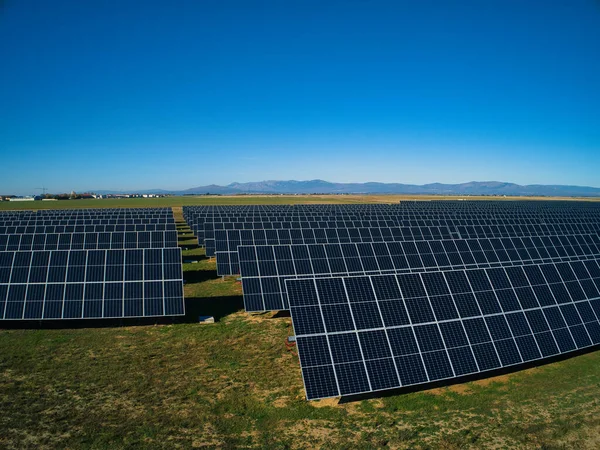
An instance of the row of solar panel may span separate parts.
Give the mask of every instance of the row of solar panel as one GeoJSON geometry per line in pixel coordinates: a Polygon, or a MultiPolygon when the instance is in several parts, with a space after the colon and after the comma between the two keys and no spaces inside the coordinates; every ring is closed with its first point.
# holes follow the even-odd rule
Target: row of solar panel
{"type": "Polygon", "coordinates": [[[468,239],[490,237],[545,236],[565,234],[598,234],[599,232],[593,227],[566,224],[562,225],[531,227],[512,225],[501,226],[455,227],[415,227],[371,226],[361,227],[331,226],[303,228],[270,228],[246,230],[213,230],[214,235],[209,238],[204,237],[204,243],[207,249],[207,256],[215,256],[215,252],[235,252],[237,245],[265,245],[311,243],[360,242],[370,242],[420,240],[435,240],[461,238],[468,239]]]}
{"type": "Polygon", "coordinates": [[[400,207],[411,209],[456,209],[460,208],[479,209],[560,209],[596,209],[600,207],[599,203],[586,201],[563,201],[533,200],[513,200],[506,202],[500,202],[493,200],[488,201],[482,200],[459,200],[455,201],[451,200],[423,201],[416,200],[414,201],[404,201],[399,203],[400,207]]]}
{"type": "Polygon", "coordinates": [[[177,231],[154,231],[152,232],[125,232],[103,233],[80,233],[58,234],[0,234],[0,251],[56,250],[95,249],[153,248],[170,248],[177,247],[177,231]]]}
{"type": "Polygon", "coordinates": [[[444,204],[439,203],[435,206],[426,204],[410,205],[406,203],[379,205],[366,204],[354,205],[290,205],[283,207],[272,205],[256,205],[252,207],[239,208],[234,206],[208,206],[201,209],[190,207],[184,207],[183,211],[184,215],[259,214],[282,213],[296,214],[323,213],[331,212],[335,213],[378,212],[388,213],[388,212],[412,214],[419,212],[431,213],[462,212],[484,213],[492,211],[500,213],[527,214],[533,213],[544,214],[564,214],[575,213],[598,214],[600,208],[587,202],[580,202],[569,205],[557,203],[550,208],[545,204],[540,204],[532,208],[514,207],[515,205],[488,204],[484,206],[473,203],[444,202],[444,204]]]}
{"type": "Polygon", "coordinates": [[[52,214],[33,213],[31,214],[6,214],[0,215],[0,220],[28,220],[32,221],[43,220],[141,220],[145,219],[156,220],[170,220],[174,218],[172,211],[161,213],[151,212],[135,213],[88,213],[72,214],[61,211],[57,211],[52,214]]]}
{"type": "Polygon", "coordinates": [[[530,215],[554,216],[563,215],[590,216],[599,214],[600,208],[576,208],[572,209],[558,208],[517,209],[487,208],[483,209],[469,208],[459,208],[453,207],[445,209],[438,208],[434,209],[420,208],[406,208],[399,206],[384,208],[360,208],[298,209],[240,210],[232,209],[220,210],[216,209],[200,211],[196,210],[188,210],[184,213],[184,217],[206,217],[231,216],[237,215],[243,216],[279,214],[294,215],[329,214],[339,215],[340,214],[391,214],[411,216],[438,214],[465,214],[470,213],[475,215],[490,214],[504,215],[506,214],[527,216],[530,215]]]}
{"type": "Polygon", "coordinates": [[[83,233],[97,232],[101,233],[126,232],[163,231],[172,231],[176,230],[176,226],[173,222],[168,224],[148,224],[126,225],[98,225],[54,226],[30,226],[12,227],[0,226],[0,234],[48,234],[83,233]]]}
{"type": "MultiPolygon", "coordinates": [[[[465,219],[411,220],[400,220],[393,218],[384,219],[372,216],[364,216],[359,220],[349,220],[328,216],[320,220],[284,219],[276,220],[272,219],[266,220],[249,220],[245,218],[213,219],[202,224],[198,223],[197,228],[202,225],[206,237],[211,237],[209,233],[213,230],[222,229],[260,229],[273,223],[281,224],[288,223],[294,223],[296,228],[313,228],[319,226],[315,224],[331,223],[372,222],[387,223],[391,226],[411,227],[436,226],[456,227],[461,226],[501,226],[510,225],[533,226],[547,226],[568,224],[575,225],[582,225],[598,229],[598,222],[593,220],[559,219],[551,221],[546,220],[542,221],[515,219],[509,218],[501,220],[496,219],[482,220],[465,219]]],[[[290,226],[280,225],[277,228],[290,228],[290,226]]]]}
{"type": "Polygon", "coordinates": [[[97,219],[116,220],[139,219],[169,219],[174,216],[171,214],[127,214],[123,215],[119,214],[105,214],[107,215],[91,214],[71,215],[65,214],[43,215],[34,213],[34,214],[23,215],[7,214],[0,214],[0,220],[33,220],[31,221],[40,220],[92,220],[97,219]]]}
{"type": "Polygon", "coordinates": [[[0,220],[0,226],[38,226],[53,225],[57,226],[78,225],[125,225],[148,224],[159,224],[174,223],[174,218],[129,218],[123,219],[119,218],[111,219],[64,219],[49,219],[27,220],[0,220]]]}
{"type": "MultiPolygon", "coordinates": [[[[299,230],[304,228],[321,229],[333,229],[331,228],[344,229],[373,228],[388,228],[394,225],[390,222],[384,221],[340,221],[336,222],[317,222],[313,223],[293,222],[261,222],[239,223],[205,223],[204,244],[206,248],[206,255],[210,257],[215,256],[216,247],[215,234],[219,229],[223,230],[230,229],[243,229],[243,227],[249,227],[245,229],[272,230],[299,230]]],[[[198,238],[200,242],[200,234],[198,238]]]]}
{"type": "Polygon", "coordinates": [[[561,216],[551,216],[531,215],[527,216],[487,214],[483,215],[466,214],[453,214],[409,215],[361,213],[349,215],[343,214],[337,214],[293,215],[266,215],[248,216],[238,215],[206,217],[196,217],[195,224],[201,224],[205,222],[233,222],[248,221],[246,222],[287,221],[291,220],[302,221],[335,220],[384,220],[407,221],[412,222],[420,220],[453,221],[461,220],[474,221],[473,223],[480,221],[492,221],[496,220],[500,222],[511,220],[535,223],[543,223],[550,221],[585,222],[583,223],[597,222],[596,218],[592,216],[579,216],[575,215],[561,216]]]}
{"type": "MultiPolygon", "coordinates": [[[[395,228],[318,229],[277,230],[237,230],[215,231],[214,248],[214,253],[216,257],[218,274],[223,276],[238,274],[239,270],[237,250],[240,245],[291,245],[325,243],[416,241],[417,240],[446,240],[455,238],[470,239],[475,239],[487,237],[502,238],[510,237],[545,236],[559,235],[559,233],[570,234],[578,234],[569,229],[545,229],[534,231],[513,228],[507,229],[486,228],[482,229],[462,229],[455,234],[446,229],[430,228],[426,227],[413,229],[395,228]]],[[[210,239],[207,243],[207,252],[212,256],[211,249],[213,245],[210,239]]]]}
{"type": "MultiPolygon", "coordinates": [[[[403,219],[397,216],[363,215],[359,220],[370,220],[387,221],[390,226],[454,226],[503,225],[507,223],[529,225],[543,225],[560,223],[579,224],[587,224],[597,228],[598,221],[592,218],[552,218],[554,219],[536,217],[527,219],[511,217],[500,218],[496,217],[475,218],[471,216],[465,217],[455,217],[428,219],[422,217],[411,219],[403,219]]],[[[348,222],[348,218],[343,216],[330,216],[316,216],[309,219],[305,219],[290,217],[280,217],[260,218],[250,217],[202,218],[189,223],[196,235],[201,235],[205,237],[206,232],[211,230],[213,226],[222,229],[227,229],[225,224],[229,222],[238,225],[229,225],[230,228],[261,228],[261,223],[271,223],[276,222],[283,223],[290,222],[301,223],[295,227],[305,228],[314,227],[309,223],[320,222],[333,222],[344,221],[348,222]]],[[[354,221],[355,219],[359,216],[354,216],[354,221]]]]}
{"type": "Polygon", "coordinates": [[[171,210],[161,211],[132,211],[128,210],[124,212],[117,211],[111,212],[98,211],[92,212],[88,210],[84,210],[76,212],[72,211],[64,211],[55,210],[51,211],[33,213],[27,217],[49,217],[54,218],[63,217],[67,217],[71,218],[76,217],[88,217],[92,218],[111,217],[169,217],[173,215],[171,210]]]}
{"type": "Polygon", "coordinates": [[[0,318],[10,320],[95,318],[142,317],[184,314],[183,283],[180,248],[165,248],[159,249],[37,251],[0,252],[0,318]]]}
{"type": "Polygon", "coordinates": [[[83,319],[171,316],[184,315],[183,288],[181,280],[172,281],[87,283],[64,283],[0,285],[0,318],[7,320],[83,319]]]}
{"type": "Polygon", "coordinates": [[[387,215],[401,217],[418,217],[422,215],[429,216],[450,216],[454,215],[458,216],[471,215],[478,217],[484,217],[492,215],[500,217],[590,217],[597,216],[600,210],[583,209],[566,211],[561,209],[555,210],[496,210],[492,209],[482,210],[474,210],[470,209],[458,210],[413,210],[391,209],[378,210],[376,209],[361,209],[359,210],[283,210],[261,211],[226,211],[204,212],[193,212],[187,213],[188,217],[210,218],[227,217],[267,217],[271,216],[308,217],[315,215],[333,215],[337,216],[344,215],[387,215]]]}
{"type": "Polygon", "coordinates": [[[177,235],[172,208],[145,208],[125,209],[112,209],[44,211],[0,214],[0,318],[10,320],[141,317],[148,317],[184,314],[181,250],[177,246],[177,235]]]}
{"type": "Polygon", "coordinates": [[[387,214],[364,213],[348,214],[335,214],[329,213],[327,214],[291,215],[283,214],[261,215],[244,215],[234,214],[221,216],[217,215],[210,217],[201,217],[197,218],[199,222],[220,222],[253,221],[258,222],[263,221],[310,220],[362,220],[366,219],[375,220],[395,220],[399,221],[434,220],[444,221],[447,220],[454,221],[458,220],[481,221],[492,221],[496,220],[502,222],[509,219],[523,221],[529,221],[532,223],[538,223],[550,220],[582,221],[587,222],[594,221],[594,217],[584,216],[559,216],[527,215],[527,216],[508,214],[504,215],[492,214],[483,214],[477,215],[473,214],[423,215],[409,215],[387,214]]]}
{"type": "Polygon", "coordinates": [[[68,283],[117,281],[154,281],[182,279],[181,256],[181,249],[177,248],[163,249],[90,250],[10,252],[0,252],[0,284],[55,283],[68,283]]]}
{"type": "Polygon", "coordinates": [[[298,278],[316,276],[320,277],[377,273],[390,273],[436,271],[453,268],[519,265],[548,260],[560,261],[596,258],[600,253],[600,242],[597,235],[574,235],[570,236],[499,239],[491,239],[405,242],[300,245],[286,246],[240,246],[238,249],[245,307],[248,312],[288,309],[288,301],[285,291],[285,279],[298,278]]]}
{"type": "Polygon", "coordinates": [[[559,264],[528,265],[520,267],[449,271],[423,274],[409,274],[343,278],[291,279],[286,282],[305,386],[308,399],[357,394],[424,383],[497,369],[576,350],[600,343],[600,268],[594,260],[559,264]]]}
{"type": "Polygon", "coordinates": [[[234,229],[279,229],[302,228],[321,228],[325,227],[334,228],[349,223],[371,223],[377,226],[402,227],[446,227],[450,228],[486,226],[517,226],[533,228],[538,227],[547,227],[569,225],[598,230],[598,221],[589,220],[583,221],[563,219],[547,220],[537,222],[533,221],[513,219],[496,220],[402,220],[365,217],[359,220],[348,220],[340,218],[321,220],[287,219],[260,219],[261,221],[246,220],[237,218],[235,220],[227,221],[214,220],[196,224],[191,227],[194,232],[201,234],[206,238],[211,238],[213,230],[234,229]]]}
{"type": "Polygon", "coordinates": [[[410,226],[430,226],[453,225],[489,225],[510,223],[521,224],[569,223],[589,223],[594,224],[598,222],[592,218],[575,218],[571,217],[563,218],[538,218],[506,217],[500,218],[496,217],[486,217],[476,218],[471,216],[467,217],[444,217],[428,218],[424,217],[410,218],[403,218],[392,215],[388,216],[367,214],[369,215],[351,216],[339,216],[335,215],[315,216],[307,218],[287,217],[270,217],[266,218],[242,217],[212,218],[204,220],[203,223],[225,223],[230,222],[234,223],[243,222],[287,222],[291,221],[302,222],[337,221],[360,220],[385,220],[394,222],[399,225],[410,226]]]}
{"type": "MultiPolygon", "coordinates": [[[[62,212],[58,212],[54,214],[36,214],[17,216],[11,216],[31,220],[56,220],[60,219],[75,220],[98,219],[141,219],[145,218],[154,219],[168,219],[174,216],[172,212],[164,213],[128,213],[124,214],[116,213],[101,214],[97,213],[73,214],[66,214],[62,212]]],[[[5,216],[0,216],[0,219],[4,219],[5,216]]]]}
{"type": "MultiPolygon", "coordinates": [[[[237,252],[238,245],[275,245],[354,242],[371,242],[394,241],[414,240],[410,228],[388,227],[381,228],[311,228],[289,229],[214,230],[215,252],[237,252]]],[[[445,234],[441,229],[439,233],[435,233],[435,237],[448,239],[452,236],[448,230],[445,234]]]]}
{"type": "Polygon", "coordinates": [[[0,216],[7,215],[22,215],[45,216],[81,216],[85,215],[90,216],[115,215],[172,215],[172,208],[83,208],[79,209],[54,209],[26,210],[22,211],[10,210],[0,211],[0,216]]]}
{"type": "Polygon", "coordinates": [[[168,216],[172,215],[172,208],[155,209],[149,208],[142,208],[92,209],[58,209],[32,210],[17,211],[15,210],[8,210],[0,211],[0,217],[5,216],[33,216],[56,217],[89,216],[168,216]]]}
{"type": "MultiPolygon", "coordinates": [[[[325,230],[349,230],[341,232],[342,237],[352,236],[355,242],[363,241],[406,240],[422,240],[460,238],[464,239],[490,237],[533,236],[568,234],[580,234],[597,233],[596,227],[580,225],[562,224],[534,227],[510,225],[502,226],[478,227],[406,227],[402,228],[392,227],[376,227],[359,228],[350,226],[330,228],[311,228],[314,230],[318,229],[325,230]],[[380,231],[366,231],[376,229],[380,231]]],[[[236,243],[241,241],[241,233],[230,233],[214,230],[214,238],[204,237],[207,256],[214,256],[217,250],[227,248],[231,251],[236,243]],[[228,242],[231,236],[233,243],[228,242]]],[[[337,234],[332,231],[325,231],[325,238],[330,242],[335,242],[337,234]]],[[[277,234],[270,232],[269,236],[272,244],[277,234]]],[[[294,237],[300,240],[302,232],[295,232],[294,237]]],[[[260,240],[262,232],[258,232],[257,236],[260,240]]],[[[281,236],[285,239],[287,233],[283,232],[281,236]]],[[[246,233],[249,242],[250,233],[246,233]]],[[[311,233],[305,232],[310,237],[311,233]]],[[[302,230],[300,227],[294,230],[302,230]]],[[[290,230],[290,238],[292,234],[290,230]]]]}
{"type": "Polygon", "coordinates": [[[296,213],[279,212],[267,213],[233,213],[211,214],[192,214],[188,215],[189,219],[202,221],[221,220],[225,220],[238,218],[253,219],[257,220],[261,218],[287,218],[296,219],[322,217],[341,217],[360,218],[366,216],[412,220],[422,218],[432,219],[433,218],[470,218],[479,219],[498,218],[503,219],[507,218],[541,220],[546,219],[551,220],[564,218],[582,220],[598,217],[596,215],[583,212],[579,214],[575,213],[564,214],[559,212],[541,213],[529,212],[531,213],[513,213],[511,212],[499,213],[493,211],[474,213],[466,211],[465,212],[431,213],[396,212],[392,211],[383,212],[371,211],[357,211],[355,212],[318,212],[296,213]]]}
{"type": "Polygon", "coordinates": [[[362,216],[322,216],[311,218],[284,218],[280,217],[264,218],[216,218],[203,221],[190,226],[193,229],[204,230],[207,223],[209,227],[213,224],[219,229],[256,229],[260,223],[269,223],[273,222],[280,223],[288,222],[303,223],[365,221],[373,221],[390,222],[392,226],[410,227],[415,226],[483,226],[513,224],[535,226],[553,224],[584,224],[593,226],[597,224],[598,220],[588,219],[556,218],[551,220],[525,219],[518,218],[488,219],[463,218],[443,219],[418,218],[404,219],[393,217],[364,215],[362,216]],[[255,222],[258,225],[250,225],[255,222]],[[248,224],[245,228],[242,224],[248,224]]]}
{"type": "Polygon", "coordinates": [[[500,202],[493,200],[443,200],[439,201],[431,200],[412,200],[395,203],[387,203],[317,204],[289,204],[269,205],[265,204],[243,205],[204,205],[184,206],[182,211],[260,211],[283,210],[330,210],[383,209],[490,209],[498,210],[545,209],[594,209],[600,207],[597,203],[581,201],[551,201],[541,200],[537,201],[527,200],[520,201],[514,200],[507,202],[500,202]]]}
{"type": "Polygon", "coordinates": [[[215,247],[214,238],[214,234],[217,230],[238,229],[256,229],[260,230],[293,229],[311,228],[315,229],[320,228],[344,228],[348,229],[361,228],[371,228],[392,227],[396,226],[393,221],[364,220],[365,221],[340,221],[302,222],[298,221],[270,222],[247,222],[225,223],[219,222],[209,223],[205,223],[203,231],[197,230],[196,235],[200,245],[204,244],[207,248],[207,256],[214,256],[215,247]]]}

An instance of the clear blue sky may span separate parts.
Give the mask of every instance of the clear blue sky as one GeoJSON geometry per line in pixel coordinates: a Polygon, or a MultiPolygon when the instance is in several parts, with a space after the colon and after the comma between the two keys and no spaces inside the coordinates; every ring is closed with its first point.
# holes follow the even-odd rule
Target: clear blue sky
{"type": "Polygon", "coordinates": [[[529,1],[521,0],[426,1],[385,1],[365,0],[326,1],[290,0],[264,1],[56,1],[0,0],[0,193],[28,194],[44,184],[52,192],[95,189],[183,189],[200,185],[278,179],[322,179],[341,182],[373,181],[415,183],[497,180],[528,184],[571,184],[600,186],[600,0],[529,1]]]}

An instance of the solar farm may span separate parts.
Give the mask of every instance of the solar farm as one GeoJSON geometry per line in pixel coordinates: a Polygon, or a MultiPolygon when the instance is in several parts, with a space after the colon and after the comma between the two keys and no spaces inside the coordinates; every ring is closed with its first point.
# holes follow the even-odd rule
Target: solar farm
{"type": "Polygon", "coordinates": [[[391,203],[194,205],[174,208],[106,208],[0,212],[0,405],[2,409],[0,445],[7,447],[149,447],[348,448],[476,448],[493,444],[500,448],[597,447],[600,377],[596,347],[600,342],[600,203],[580,201],[412,201],[391,203]],[[216,323],[199,324],[208,315],[216,323]]]}

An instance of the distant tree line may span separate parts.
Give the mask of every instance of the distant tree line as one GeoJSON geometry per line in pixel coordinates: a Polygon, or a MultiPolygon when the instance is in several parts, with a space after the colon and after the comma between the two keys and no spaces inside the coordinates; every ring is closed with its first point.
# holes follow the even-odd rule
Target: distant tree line
{"type": "Polygon", "coordinates": [[[43,199],[67,200],[83,199],[88,198],[93,198],[93,193],[88,193],[78,194],[74,191],[69,194],[68,193],[54,194],[50,194],[48,193],[42,196],[43,199]]]}

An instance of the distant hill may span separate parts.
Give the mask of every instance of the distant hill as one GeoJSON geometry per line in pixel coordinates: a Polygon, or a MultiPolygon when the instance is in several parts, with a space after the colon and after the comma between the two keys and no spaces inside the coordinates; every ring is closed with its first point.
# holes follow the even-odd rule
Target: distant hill
{"type": "Polygon", "coordinates": [[[83,192],[90,192],[95,194],[104,195],[127,194],[133,194],[131,193],[140,194],[162,194],[167,195],[172,194],[179,195],[179,191],[174,191],[159,189],[147,189],[143,190],[94,190],[80,191],[83,192]]]}
{"type": "Polygon", "coordinates": [[[442,195],[495,195],[528,196],[600,196],[600,188],[581,186],[553,185],[520,185],[512,183],[492,181],[476,182],[476,181],[458,184],[448,184],[434,183],[422,185],[415,185],[395,183],[379,183],[375,182],[359,183],[334,183],[322,180],[298,181],[294,180],[284,181],[270,180],[266,181],[242,183],[232,183],[226,186],[211,185],[192,188],[182,191],[172,193],[177,194],[254,194],[313,194],[317,193],[330,194],[419,194],[442,195]]]}

